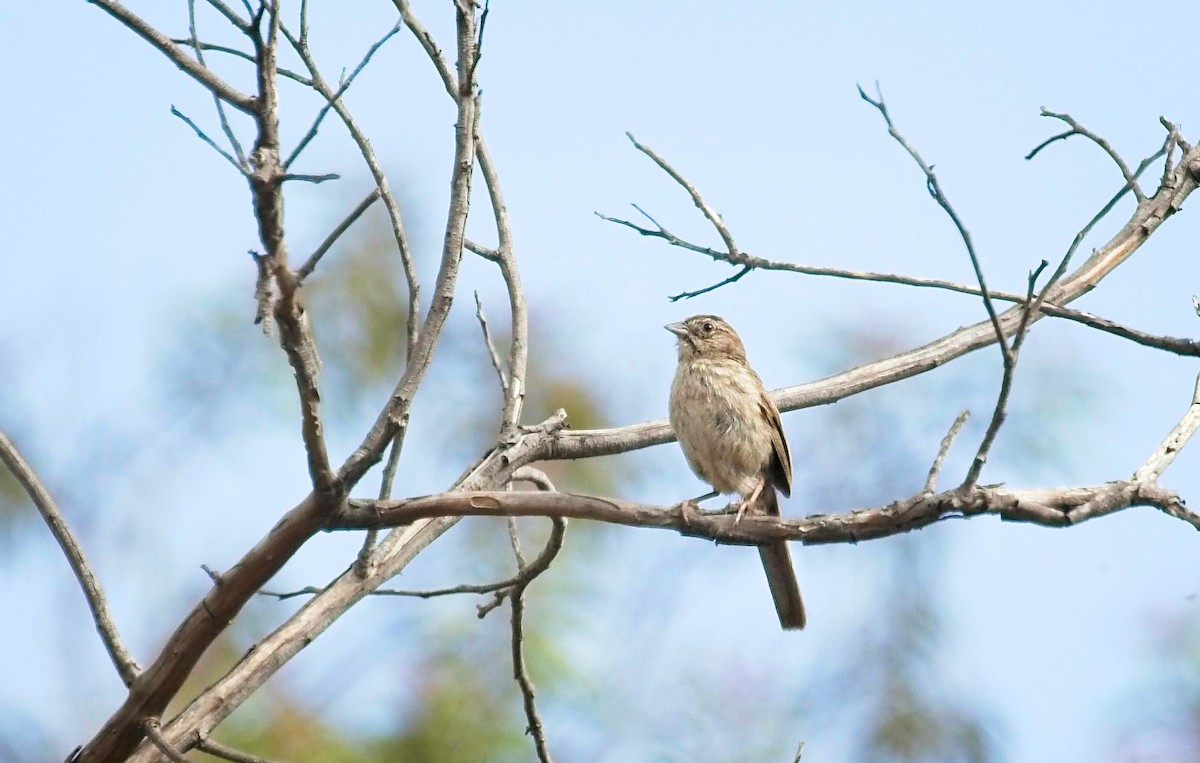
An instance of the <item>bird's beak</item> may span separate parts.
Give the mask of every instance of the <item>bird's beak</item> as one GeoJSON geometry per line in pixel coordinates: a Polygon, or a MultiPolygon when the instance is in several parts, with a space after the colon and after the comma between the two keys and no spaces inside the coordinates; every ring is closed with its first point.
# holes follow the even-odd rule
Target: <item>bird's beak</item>
{"type": "Polygon", "coordinates": [[[682,338],[686,336],[688,332],[686,326],[681,322],[677,322],[675,323],[667,324],[664,328],[679,337],[682,338]]]}

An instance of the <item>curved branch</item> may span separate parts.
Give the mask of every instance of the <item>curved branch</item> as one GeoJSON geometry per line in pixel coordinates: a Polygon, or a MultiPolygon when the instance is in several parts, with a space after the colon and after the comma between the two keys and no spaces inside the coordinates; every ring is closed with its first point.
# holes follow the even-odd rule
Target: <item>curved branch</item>
{"type": "Polygon", "coordinates": [[[83,550],[58,506],[33,469],[3,432],[0,432],[0,457],[34,504],[64,553],[82,589],[97,630],[113,664],[125,686],[130,687],[141,671],[139,667],[122,640],[114,622],[101,586],[90,565],[83,550]]]}

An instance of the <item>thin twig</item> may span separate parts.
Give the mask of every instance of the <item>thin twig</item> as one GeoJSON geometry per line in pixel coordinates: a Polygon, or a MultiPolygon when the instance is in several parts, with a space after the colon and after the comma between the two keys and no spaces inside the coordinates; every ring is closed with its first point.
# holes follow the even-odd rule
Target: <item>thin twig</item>
{"type": "Polygon", "coordinates": [[[490,0],[484,0],[483,6],[478,25],[478,31],[475,46],[475,55],[470,70],[471,78],[474,79],[478,65],[482,55],[482,46],[486,24],[490,11],[490,0]]]}
{"type": "Polygon", "coordinates": [[[301,0],[300,15],[300,26],[299,41],[303,44],[307,46],[309,25],[308,24],[308,11],[309,5],[308,0],[301,0]]]}
{"type": "MultiPolygon", "coordinates": [[[[399,458],[402,451],[409,422],[409,415],[406,411],[402,417],[399,428],[393,437],[387,461],[381,477],[380,489],[378,494],[381,499],[391,496],[395,474],[398,468],[399,458]]],[[[373,554],[377,535],[376,530],[372,529],[367,531],[364,541],[356,561],[356,571],[362,579],[371,575],[373,554]]]]}
{"type": "MultiPolygon", "coordinates": [[[[322,122],[336,101],[340,100],[357,77],[365,68],[377,51],[403,27],[402,23],[398,23],[380,39],[371,46],[355,68],[332,95],[321,93],[326,99],[326,104],[321,108],[309,129],[284,162],[284,169],[288,169],[315,137],[322,122]]],[[[307,52],[307,42],[305,22],[306,12],[302,16],[301,36],[293,41],[297,48],[303,47],[307,52]]],[[[309,82],[311,87],[315,81],[315,78],[309,82]]],[[[320,92],[320,88],[313,87],[320,92]]]]}
{"type": "MultiPolygon", "coordinates": [[[[1167,139],[1159,150],[1142,161],[1125,183],[1076,235],[1056,269],[1046,284],[1040,291],[1031,307],[1032,313],[1036,315],[1053,289],[1065,274],[1075,253],[1094,227],[1112,211],[1125,194],[1136,188],[1137,180],[1153,161],[1168,152],[1171,139],[1170,133],[1167,139]]],[[[1140,196],[1139,203],[1146,197],[1140,196]]]]}
{"type": "Polygon", "coordinates": [[[977,279],[985,308],[997,337],[998,344],[1007,364],[1010,350],[986,283],[980,262],[975,250],[972,239],[955,210],[942,190],[932,167],[928,165],[912,145],[897,131],[891,118],[878,84],[876,83],[877,98],[873,99],[858,85],[858,91],[861,98],[879,111],[888,128],[889,135],[901,145],[923,172],[925,176],[927,189],[931,196],[951,219],[964,243],[977,279]]]}
{"type": "Polygon", "coordinates": [[[970,414],[968,410],[963,410],[958,415],[940,444],[938,452],[929,471],[924,488],[925,493],[933,493],[936,489],[938,479],[949,449],[961,429],[967,421],[970,414]]]}
{"type": "Polygon", "coordinates": [[[248,754],[217,742],[210,738],[204,737],[197,742],[196,749],[222,759],[238,763],[274,763],[270,759],[248,754]]]}
{"type": "Polygon", "coordinates": [[[525,664],[524,649],[523,621],[525,606],[524,595],[527,583],[515,586],[510,594],[512,643],[513,674],[522,694],[527,723],[526,731],[533,739],[538,760],[542,763],[552,763],[546,740],[544,725],[536,706],[536,691],[525,664]]]}
{"type": "Polygon", "coordinates": [[[32,501],[65,555],[82,589],[97,630],[112,662],[125,686],[130,687],[142,671],[122,640],[113,619],[101,586],[82,548],[56,503],[36,473],[5,434],[0,430],[0,458],[32,501]]]}
{"type": "MultiPolygon", "coordinates": [[[[406,357],[410,360],[421,355],[416,351],[421,329],[420,312],[420,284],[417,277],[412,253],[399,205],[391,191],[385,174],[371,144],[352,116],[339,95],[332,90],[320,72],[306,42],[292,36],[286,27],[281,27],[284,35],[294,49],[309,73],[315,90],[322,96],[343,122],[359,150],[370,172],[386,208],[400,257],[408,289],[408,312],[406,324],[406,357]]],[[[292,161],[297,155],[295,149],[288,161],[292,161]]],[[[383,41],[392,36],[390,31],[383,41]]],[[[360,68],[366,63],[360,63],[360,68]]]]}
{"type": "Polygon", "coordinates": [[[1037,280],[1048,265],[1048,261],[1043,259],[1035,269],[1028,274],[1027,281],[1027,291],[1023,309],[1017,329],[1013,336],[1012,347],[1015,362],[1015,357],[1024,341],[1027,334],[1031,319],[1035,319],[1046,293],[1054,284],[1055,280],[1065,272],[1066,264],[1072,253],[1068,252],[1051,278],[1038,294],[1037,299],[1033,296],[1037,280]]]}
{"type": "Polygon", "coordinates": [[[336,173],[315,174],[285,173],[279,178],[283,182],[291,181],[306,182],[317,184],[340,179],[340,175],[336,173]]]}
{"type": "MultiPolygon", "coordinates": [[[[519,571],[523,571],[527,565],[527,561],[524,554],[520,540],[518,528],[515,517],[506,517],[506,523],[509,537],[510,545],[515,557],[519,571]]],[[[511,485],[507,485],[506,489],[511,491],[511,485]]]]}
{"type": "Polygon", "coordinates": [[[1133,480],[1139,482],[1155,482],[1170,465],[1200,426],[1200,375],[1198,375],[1191,402],[1184,415],[1159,446],[1133,476],[1133,480]]]}
{"type": "Polygon", "coordinates": [[[209,136],[192,120],[181,112],[172,104],[170,111],[172,115],[180,119],[193,129],[197,136],[222,156],[244,176],[248,176],[249,172],[247,168],[243,167],[234,156],[220,146],[209,136]]]}
{"type": "Polygon", "coordinates": [[[650,158],[687,192],[696,206],[715,228],[725,244],[730,256],[735,258],[740,252],[721,216],[704,200],[695,187],[688,181],[664,159],[653,150],[637,141],[631,132],[626,131],[626,135],[636,148],[650,158]]]}
{"type": "Polygon", "coordinates": [[[510,336],[508,360],[508,381],[505,391],[505,402],[502,410],[500,439],[507,442],[515,439],[523,410],[529,346],[528,308],[518,269],[510,222],[499,178],[486,143],[476,131],[476,157],[489,195],[499,243],[496,252],[498,265],[505,283],[510,309],[510,336]]]}
{"type": "MultiPolygon", "coordinates": [[[[540,572],[531,575],[520,546],[515,517],[507,517],[511,542],[518,565],[518,576],[527,576],[515,585],[509,594],[511,611],[512,655],[514,677],[521,691],[527,722],[527,733],[532,736],[539,763],[552,763],[545,736],[544,726],[536,706],[536,691],[525,664],[523,623],[525,606],[525,590],[540,572]]],[[[543,472],[531,468],[514,474],[513,478],[531,482],[544,492],[554,491],[554,486],[543,472]]],[[[565,530],[565,520],[558,520],[553,525],[552,538],[557,534],[559,548],[562,541],[562,534],[565,530]]]]}
{"type": "MultiPolygon", "coordinates": [[[[237,158],[237,163],[244,175],[249,167],[242,147],[231,127],[222,100],[214,92],[213,99],[221,127],[237,158]]],[[[194,50],[198,63],[203,67],[207,68],[203,55],[203,48],[199,45],[195,17],[195,0],[188,0],[188,9],[190,41],[194,50]]]]}
{"type": "MultiPolygon", "coordinates": [[[[255,62],[254,57],[246,52],[233,48],[217,44],[200,41],[194,41],[184,38],[172,38],[171,42],[175,44],[198,49],[226,54],[242,59],[251,63],[255,62]]],[[[313,87],[310,79],[285,68],[281,67],[277,70],[279,75],[292,80],[307,87],[313,87]]]]}
{"type": "Polygon", "coordinates": [[[503,369],[497,352],[491,338],[487,320],[484,314],[479,292],[475,290],[474,294],[476,306],[476,316],[482,331],[483,339],[493,367],[498,375],[502,393],[507,394],[509,382],[503,369]]]}
{"type": "Polygon", "coordinates": [[[1164,149],[1165,159],[1162,174],[1160,180],[1160,186],[1165,185],[1168,181],[1170,175],[1175,169],[1173,161],[1174,153],[1180,142],[1180,135],[1177,126],[1165,118],[1160,116],[1160,122],[1167,131],[1167,136],[1164,143],[1164,149]]]}
{"type": "MultiPolygon", "coordinates": [[[[566,528],[565,523],[553,523],[546,545],[533,560],[520,566],[518,573],[509,579],[485,584],[463,584],[446,588],[427,590],[393,589],[378,588],[368,593],[372,596],[421,598],[425,599],[464,594],[484,594],[506,591],[523,583],[527,583],[545,571],[561,550],[566,528]]],[[[285,592],[264,589],[258,590],[258,595],[284,600],[301,596],[321,594],[324,589],[311,586],[285,592]]],[[[541,478],[526,476],[513,478],[533,481],[539,485],[551,484],[543,473],[541,478]]]]}
{"type": "Polygon", "coordinates": [[[233,9],[220,0],[206,0],[210,5],[229,21],[233,26],[244,34],[250,35],[250,26],[248,22],[240,17],[233,9]]]}
{"type": "Polygon", "coordinates": [[[1107,141],[1081,125],[1071,115],[1052,112],[1043,107],[1040,112],[1042,116],[1059,120],[1070,126],[1069,130],[1046,139],[1027,154],[1025,160],[1031,160],[1043,149],[1056,141],[1066,139],[1074,135],[1080,135],[1090,140],[1102,149],[1113,161],[1118,167],[1127,185],[1132,191],[1139,203],[1145,200],[1145,195],[1138,184],[1135,176],[1123,159],[1107,141]]]}
{"type": "Polygon", "coordinates": [[[313,272],[323,256],[358,219],[381,197],[378,187],[371,190],[329,234],[296,272],[297,281],[301,284],[313,272]]]}
{"type": "Polygon", "coordinates": [[[977,482],[988,457],[992,446],[1006,418],[1008,401],[1011,394],[1019,352],[1031,321],[1036,319],[1037,304],[1033,299],[1037,279],[1048,263],[1043,259],[1039,266],[1028,274],[1026,295],[1012,345],[1005,353],[1001,384],[990,421],[962,484],[959,490],[967,491],[974,487],[977,482]]]}
{"type": "Polygon", "coordinates": [[[464,241],[464,248],[479,256],[490,261],[498,263],[500,260],[500,256],[498,250],[481,245],[469,239],[464,241]]]}
{"type": "Polygon", "coordinates": [[[715,290],[738,281],[753,269],[751,265],[747,264],[733,275],[709,286],[695,290],[682,292],[668,297],[669,301],[673,303],[685,299],[689,299],[715,290]]]}
{"type": "MultiPolygon", "coordinates": [[[[455,91],[457,110],[454,159],[451,172],[449,205],[442,243],[441,257],[429,309],[418,331],[414,324],[417,319],[415,274],[406,244],[402,254],[405,272],[410,281],[410,341],[404,373],[394,389],[390,400],[358,448],[344,463],[338,477],[352,484],[378,459],[399,410],[406,410],[427,370],[451,307],[462,258],[466,224],[469,213],[473,171],[476,160],[478,90],[469,75],[475,36],[474,16],[458,12],[455,17],[459,75],[455,91]]],[[[365,156],[374,156],[364,138],[361,147],[365,156]]],[[[384,185],[379,185],[386,201],[389,197],[384,185]]],[[[405,17],[405,23],[412,25],[413,19],[405,17]]],[[[305,64],[315,71],[310,59],[305,64]]],[[[314,72],[314,81],[323,81],[314,72]]],[[[342,120],[350,120],[347,113],[342,120]]],[[[380,174],[379,183],[385,183],[380,174]]],[[[339,110],[340,101],[334,104],[339,110]]]]}
{"type": "Polygon", "coordinates": [[[167,758],[175,763],[189,763],[184,755],[177,751],[172,746],[162,733],[160,720],[156,718],[147,718],[142,725],[147,737],[167,758]]]}

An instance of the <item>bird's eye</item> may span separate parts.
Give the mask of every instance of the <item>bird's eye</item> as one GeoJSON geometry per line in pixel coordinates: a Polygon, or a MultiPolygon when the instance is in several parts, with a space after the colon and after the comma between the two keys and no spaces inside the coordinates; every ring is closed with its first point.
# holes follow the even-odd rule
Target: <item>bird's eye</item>
{"type": "Polygon", "coordinates": [[[711,334],[715,329],[714,325],[711,321],[707,321],[702,324],[701,328],[702,332],[706,335],[711,334]]]}

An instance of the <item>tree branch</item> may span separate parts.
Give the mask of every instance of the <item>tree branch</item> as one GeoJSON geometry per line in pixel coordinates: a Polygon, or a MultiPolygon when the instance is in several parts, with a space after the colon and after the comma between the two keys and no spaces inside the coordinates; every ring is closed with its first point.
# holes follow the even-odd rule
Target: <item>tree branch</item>
{"type": "MultiPolygon", "coordinates": [[[[243,175],[248,172],[249,166],[241,145],[231,127],[221,98],[214,93],[213,99],[221,127],[236,155],[237,159],[236,165],[243,175]]],[[[195,17],[195,0],[188,0],[188,11],[190,42],[200,66],[208,69],[203,57],[203,48],[199,45],[195,17]]],[[[215,0],[217,9],[233,12],[223,5],[219,0],[215,0]]]]}
{"type": "Polygon", "coordinates": [[[98,6],[161,52],[187,74],[211,91],[216,96],[243,112],[252,115],[256,107],[255,99],[235,89],[189,56],[168,38],[115,0],[87,0],[92,4],[98,6]]]}
{"type": "Polygon", "coordinates": [[[1133,480],[1137,482],[1155,482],[1168,467],[1200,426],[1200,375],[1198,375],[1192,399],[1188,409],[1184,415],[1160,445],[1134,475],[1133,480]]]}
{"type": "Polygon", "coordinates": [[[140,669],[121,638],[111,614],[101,586],[83,550],[58,506],[33,469],[6,435],[0,430],[0,458],[31,500],[62,550],[82,589],[98,633],[113,664],[124,685],[129,688],[140,674],[140,669]]]}
{"type": "Polygon", "coordinates": [[[667,162],[653,150],[637,141],[630,131],[625,134],[635,148],[650,158],[687,192],[696,206],[713,226],[724,243],[731,259],[735,261],[740,252],[721,216],[707,203],[694,186],[667,162]]]}
{"type": "Polygon", "coordinates": [[[1102,149],[1115,163],[1138,202],[1144,201],[1146,197],[1137,182],[1136,177],[1122,158],[1107,141],[1081,125],[1071,115],[1052,112],[1043,107],[1040,112],[1042,116],[1059,120],[1068,125],[1070,129],[1060,134],[1050,137],[1037,146],[1026,155],[1025,160],[1031,160],[1043,149],[1054,142],[1068,138],[1074,135],[1080,135],[1090,140],[1102,149]]]}
{"type": "Polygon", "coordinates": [[[1187,509],[1178,493],[1149,482],[1127,480],[1082,487],[1014,490],[998,486],[975,486],[964,491],[958,487],[932,495],[925,492],[882,506],[835,514],[816,514],[801,518],[780,518],[763,515],[745,515],[739,523],[733,514],[687,512],[680,506],[645,505],[616,498],[557,493],[489,491],[471,492],[458,491],[393,501],[351,499],[330,519],[327,530],[346,530],[404,525],[425,518],[474,516],[542,516],[589,520],[642,528],[672,530],[684,535],[735,545],[760,545],[774,540],[795,540],[807,545],[858,542],[888,537],[927,526],[946,517],[995,515],[1005,520],[1051,527],[1062,527],[1136,506],[1151,506],[1185,521],[1200,531],[1200,517],[1187,509]],[[1071,513],[1084,505],[1099,506],[1084,518],[1071,513]]]}
{"type": "MultiPolygon", "coordinates": [[[[512,657],[514,678],[520,689],[527,721],[527,733],[532,736],[539,763],[552,763],[545,735],[544,725],[536,706],[536,691],[525,663],[523,622],[525,606],[525,591],[532,581],[548,568],[550,562],[561,548],[566,527],[566,519],[552,518],[553,525],[550,539],[545,549],[534,564],[527,564],[521,554],[515,526],[515,518],[509,516],[509,525],[513,535],[513,547],[518,563],[518,580],[510,591],[512,657]]],[[[554,493],[554,487],[547,476],[542,472],[526,466],[523,471],[514,472],[513,479],[533,482],[542,491],[554,493]]]]}
{"type": "Polygon", "coordinates": [[[143,725],[144,731],[155,747],[159,749],[168,759],[174,763],[189,763],[184,755],[177,751],[163,735],[161,729],[160,721],[156,718],[150,718],[145,721],[143,725]]]}
{"type": "Polygon", "coordinates": [[[942,440],[937,454],[928,474],[924,489],[925,493],[933,493],[936,489],[938,479],[947,453],[954,440],[967,421],[970,415],[968,410],[963,410],[959,414],[942,440]]]}
{"type": "MultiPolygon", "coordinates": [[[[283,32],[309,72],[314,90],[320,94],[339,116],[357,147],[372,176],[388,214],[407,284],[409,305],[406,327],[406,358],[410,361],[416,353],[420,325],[420,284],[416,274],[411,248],[400,209],[377,157],[366,136],[353,118],[341,97],[341,93],[348,83],[336,94],[322,76],[304,38],[295,38],[284,27],[283,32]]],[[[395,32],[390,32],[370,49],[360,65],[360,70],[375,52],[395,32]]],[[[391,437],[386,437],[378,447],[377,459],[391,437]]],[[[301,145],[289,160],[294,160],[301,145]]],[[[314,133],[320,121],[311,128],[314,133]]]]}
{"type": "Polygon", "coordinates": [[[201,751],[222,759],[238,763],[273,763],[270,760],[242,752],[205,736],[198,739],[195,747],[201,751]]]}
{"type": "Polygon", "coordinates": [[[877,98],[872,100],[859,85],[858,91],[861,98],[876,109],[884,119],[890,136],[901,145],[923,172],[929,194],[950,218],[962,238],[976,276],[985,308],[994,330],[1006,365],[1010,362],[1009,357],[1010,351],[986,283],[979,259],[975,251],[972,239],[954,208],[942,190],[932,167],[928,165],[912,145],[896,130],[878,84],[876,82],[877,98]]]}
{"type": "Polygon", "coordinates": [[[380,198],[380,192],[377,186],[369,192],[359,203],[329,234],[296,272],[298,285],[303,284],[304,280],[313,272],[323,256],[358,219],[363,214],[380,198]]]}
{"type": "MultiPolygon", "coordinates": [[[[316,135],[322,122],[336,102],[340,100],[379,49],[401,29],[402,25],[398,23],[381,38],[370,47],[353,71],[341,84],[336,92],[329,94],[327,85],[324,91],[316,85],[316,76],[309,80],[309,85],[326,97],[326,104],[321,108],[309,129],[282,165],[287,169],[294,163],[316,135]]],[[[308,56],[306,36],[303,32],[300,38],[293,38],[289,36],[289,40],[298,51],[302,46],[308,56]]],[[[304,61],[308,66],[310,58],[304,61]]]]}

